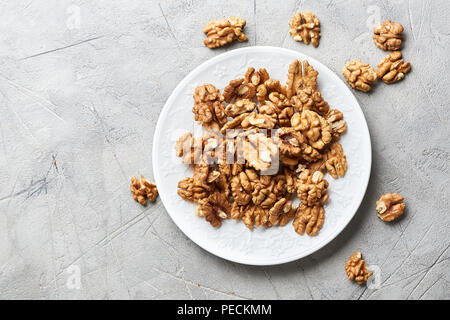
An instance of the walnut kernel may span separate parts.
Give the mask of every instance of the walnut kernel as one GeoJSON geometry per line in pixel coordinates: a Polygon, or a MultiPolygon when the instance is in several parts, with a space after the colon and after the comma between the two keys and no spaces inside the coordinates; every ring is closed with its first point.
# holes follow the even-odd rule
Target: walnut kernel
{"type": "Polygon", "coordinates": [[[404,198],[400,195],[396,193],[389,193],[381,196],[379,200],[376,203],[376,209],[378,212],[378,216],[381,220],[389,222],[394,220],[398,218],[399,216],[403,214],[406,206],[404,202],[403,203],[404,198]]]}
{"type": "Polygon", "coordinates": [[[364,283],[372,276],[372,272],[367,269],[366,262],[362,258],[362,253],[358,251],[353,253],[348,260],[345,265],[345,269],[349,280],[354,280],[360,285],[364,283]]]}

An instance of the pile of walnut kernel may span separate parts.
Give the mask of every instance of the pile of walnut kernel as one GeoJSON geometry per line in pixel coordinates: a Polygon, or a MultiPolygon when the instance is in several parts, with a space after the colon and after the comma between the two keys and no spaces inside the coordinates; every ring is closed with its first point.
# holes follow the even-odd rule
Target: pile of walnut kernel
{"type": "Polygon", "coordinates": [[[331,108],[323,98],[317,87],[318,72],[306,61],[296,60],[290,65],[286,84],[271,78],[265,69],[248,68],[243,78],[231,80],[221,93],[213,84],[205,84],[197,87],[194,92],[193,116],[206,130],[202,137],[196,138],[189,132],[182,135],[176,143],[176,154],[186,164],[193,165],[193,175],[178,182],[178,195],[184,199],[198,204],[197,213],[214,227],[220,227],[224,219],[240,220],[250,229],[259,226],[269,227],[278,225],[283,226],[292,221],[295,231],[300,234],[316,235],[323,225],[325,216],[324,204],[328,199],[328,183],[324,176],[327,172],[336,179],[345,175],[347,163],[339,138],[348,128],[341,112],[331,108]],[[302,201],[298,207],[292,205],[295,195],[302,201]],[[276,135],[270,134],[272,129],[278,129],[276,135]]]}

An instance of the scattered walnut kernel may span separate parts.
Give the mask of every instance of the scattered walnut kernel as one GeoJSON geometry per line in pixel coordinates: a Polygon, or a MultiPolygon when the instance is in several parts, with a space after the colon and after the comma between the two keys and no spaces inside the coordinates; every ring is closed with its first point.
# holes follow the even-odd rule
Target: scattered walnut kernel
{"type": "Polygon", "coordinates": [[[400,51],[396,51],[389,54],[378,64],[377,77],[381,79],[384,83],[390,84],[394,83],[404,78],[406,73],[410,71],[411,67],[410,62],[403,62],[402,55],[400,51]]]}
{"type": "Polygon", "coordinates": [[[370,65],[363,62],[359,60],[354,60],[351,62],[347,62],[342,72],[347,81],[351,86],[353,88],[365,92],[371,91],[371,84],[375,83],[376,79],[377,79],[377,75],[375,71],[370,65]]]}
{"type": "Polygon", "coordinates": [[[374,30],[374,34],[373,39],[376,46],[383,50],[394,51],[401,49],[403,36],[402,34],[403,30],[403,26],[399,23],[393,22],[389,20],[385,20],[384,22],[377,25],[374,30]]]}
{"type": "Polygon", "coordinates": [[[320,35],[320,21],[312,12],[306,11],[301,13],[297,12],[291,19],[289,23],[290,28],[289,32],[295,41],[302,42],[308,45],[310,42],[315,47],[319,46],[320,35]]]}
{"type": "Polygon", "coordinates": [[[212,48],[216,48],[230,43],[235,40],[239,42],[247,41],[248,39],[246,35],[242,31],[246,24],[246,20],[236,17],[230,17],[227,19],[221,19],[213,21],[208,22],[203,31],[207,37],[204,41],[205,46],[212,48]]]}
{"type": "Polygon", "coordinates": [[[133,199],[139,203],[144,206],[147,204],[147,200],[154,203],[158,195],[158,191],[156,185],[148,180],[141,176],[140,181],[135,177],[131,177],[131,182],[130,189],[132,193],[133,199]]]}
{"type": "Polygon", "coordinates": [[[376,209],[378,212],[378,216],[381,220],[389,222],[394,220],[398,218],[399,216],[403,214],[406,206],[404,202],[403,203],[404,198],[400,195],[396,193],[389,193],[381,196],[379,200],[376,203],[376,209]]]}
{"type": "Polygon", "coordinates": [[[372,276],[372,272],[367,269],[366,262],[362,258],[361,252],[357,251],[352,254],[348,260],[345,265],[345,269],[349,280],[354,280],[360,285],[364,283],[372,276]]]}

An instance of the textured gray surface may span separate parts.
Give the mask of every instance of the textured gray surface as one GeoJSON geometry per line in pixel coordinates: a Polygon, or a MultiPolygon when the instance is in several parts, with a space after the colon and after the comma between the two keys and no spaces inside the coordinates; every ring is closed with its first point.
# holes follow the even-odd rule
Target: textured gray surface
{"type": "Polygon", "coordinates": [[[209,298],[378,299],[382,298],[423,299],[450,298],[450,217],[449,212],[450,152],[449,105],[450,5],[448,1],[283,1],[283,6],[274,1],[142,1],[2,1],[0,12],[0,298],[53,298],[156,298],[209,298]],[[317,253],[290,264],[265,268],[244,266],[222,260],[202,250],[183,235],[171,221],[160,201],[144,209],[129,197],[129,178],[137,173],[152,178],[151,152],[153,135],[159,112],[172,90],[188,72],[207,59],[227,50],[252,45],[274,45],[301,51],[316,58],[338,73],[347,59],[359,58],[374,65],[386,54],[375,47],[370,37],[373,23],[389,18],[404,24],[406,37],[403,53],[414,68],[404,81],[390,86],[378,84],[370,94],[355,92],[367,119],[372,138],[373,170],[366,196],[354,219],[338,238],[317,253]],[[224,49],[210,50],[203,46],[201,29],[208,20],[235,14],[247,19],[248,43],[236,44],[224,49]],[[294,42],[288,34],[287,22],[295,10],[312,10],[322,21],[322,39],[318,49],[294,42]],[[381,286],[375,290],[347,281],[343,266],[346,258],[357,249],[362,250],[367,262],[380,268],[381,286]],[[375,216],[374,201],[384,192],[398,192],[406,196],[407,212],[398,223],[384,224],[375,216]],[[76,281],[77,270],[81,275],[81,287],[76,281]]]}

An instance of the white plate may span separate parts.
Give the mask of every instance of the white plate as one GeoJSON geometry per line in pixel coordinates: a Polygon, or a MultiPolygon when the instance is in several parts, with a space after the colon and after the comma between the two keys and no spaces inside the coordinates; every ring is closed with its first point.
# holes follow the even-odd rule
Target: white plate
{"type": "Polygon", "coordinates": [[[273,265],[289,262],[306,256],[316,251],[331,241],[345,228],[356,212],[366,191],[371,169],[371,144],[368,128],[362,111],[357,101],[349,89],[338,76],[321,63],[299,52],[275,47],[248,47],[220,54],[197,67],[180,82],[167,101],[159,117],[153,143],[153,169],[161,200],[176,225],[194,242],[206,250],[222,258],[236,262],[253,265],[273,265]],[[233,79],[243,76],[248,67],[265,67],[272,78],[285,82],[289,65],[295,59],[306,59],[319,73],[318,79],[319,89],[330,106],[342,111],[348,127],[347,133],[342,136],[340,141],[348,160],[348,170],[344,178],[337,180],[328,175],[326,177],[329,182],[329,200],[325,208],[325,224],[316,237],[299,236],[294,230],[291,224],[281,227],[247,229],[243,223],[232,220],[226,220],[219,229],[214,228],[202,218],[196,217],[194,204],[182,200],[177,194],[177,184],[179,180],[192,175],[192,170],[175,156],[174,147],[176,141],[181,134],[187,131],[201,132],[201,126],[195,123],[192,111],[193,99],[193,92],[196,86],[206,83],[212,83],[221,90],[233,79]]]}

